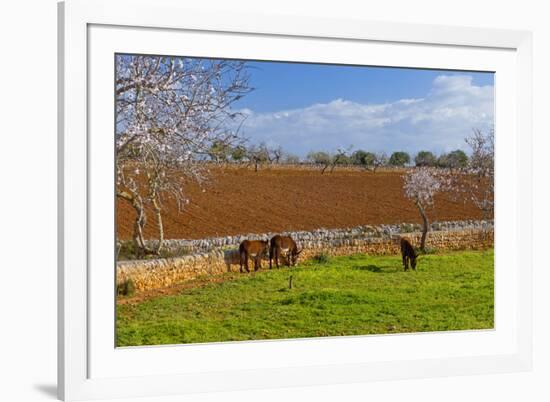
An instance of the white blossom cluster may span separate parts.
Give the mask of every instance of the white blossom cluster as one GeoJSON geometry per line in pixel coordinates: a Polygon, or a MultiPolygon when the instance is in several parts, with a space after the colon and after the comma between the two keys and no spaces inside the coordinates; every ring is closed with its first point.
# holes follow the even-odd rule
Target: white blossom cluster
{"type": "Polygon", "coordinates": [[[202,182],[207,178],[208,170],[203,162],[213,143],[231,144],[240,140],[235,129],[245,117],[231,110],[231,105],[250,91],[245,62],[208,59],[130,55],[117,55],[115,92],[116,100],[116,144],[117,196],[129,201],[138,213],[136,231],[142,230],[145,223],[145,205],[150,204],[155,211],[162,241],[162,225],[160,212],[163,198],[173,197],[180,207],[188,202],[184,194],[185,184],[190,180],[202,182]]]}
{"type": "Polygon", "coordinates": [[[406,197],[414,201],[419,206],[424,208],[434,204],[434,197],[437,193],[451,190],[452,183],[451,176],[445,171],[441,169],[428,167],[420,167],[409,170],[406,174],[404,180],[404,190],[406,197]]]}
{"type": "Polygon", "coordinates": [[[466,139],[467,144],[471,147],[472,153],[469,159],[467,170],[474,178],[469,181],[465,190],[469,192],[471,199],[476,206],[482,210],[485,219],[492,219],[494,214],[494,130],[490,130],[486,134],[479,130],[474,130],[472,135],[466,139]]]}

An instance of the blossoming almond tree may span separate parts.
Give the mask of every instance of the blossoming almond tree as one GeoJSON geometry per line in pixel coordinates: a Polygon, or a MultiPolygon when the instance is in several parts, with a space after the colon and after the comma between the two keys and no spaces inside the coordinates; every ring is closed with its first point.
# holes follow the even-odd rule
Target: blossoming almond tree
{"type": "Polygon", "coordinates": [[[440,169],[428,167],[421,167],[407,171],[404,180],[404,188],[405,196],[413,201],[418,209],[422,218],[423,225],[420,249],[425,252],[425,245],[429,227],[429,222],[426,209],[434,204],[435,195],[441,192],[448,191],[452,186],[451,178],[446,172],[440,169]]]}
{"type": "Polygon", "coordinates": [[[132,55],[116,55],[116,196],[130,204],[136,212],[133,234],[133,240],[137,256],[142,257],[147,254],[159,254],[164,240],[162,217],[162,204],[164,199],[171,197],[176,201],[180,210],[188,201],[185,195],[185,185],[191,181],[202,183],[207,177],[208,171],[205,161],[214,144],[232,144],[239,141],[237,133],[244,116],[231,110],[232,104],[250,91],[245,63],[238,61],[132,55]],[[153,210],[158,229],[158,241],[153,249],[147,247],[144,238],[144,228],[147,222],[147,209],[153,210]]]}
{"type": "Polygon", "coordinates": [[[493,219],[494,213],[494,130],[492,129],[485,133],[478,129],[474,129],[472,135],[465,140],[470,147],[472,152],[467,165],[467,171],[471,176],[466,189],[469,193],[472,201],[482,212],[484,219],[488,220],[493,219]]]}

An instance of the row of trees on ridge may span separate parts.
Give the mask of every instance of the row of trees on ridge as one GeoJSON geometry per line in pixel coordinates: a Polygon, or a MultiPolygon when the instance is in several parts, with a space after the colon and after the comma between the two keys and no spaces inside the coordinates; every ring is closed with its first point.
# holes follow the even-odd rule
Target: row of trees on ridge
{"type": "Polygon", "coordinates": [[[438,156],[429,151],[419,151],[413,159],[409,153],[402,151],[393,152],[390,156],[383,152],[371,152],[360,149],[352,152],[351,148],[345,149],[341,148],[334,152],[320,151],[312,151],[303,159],[291,153],[284,151],[281,146],[270,147],[263,143],[247,146],[242,143],[234,146],[222,141],[216,141],[208,152],[210,160],[220,163],[246,163],[254,166],[256,171],[264,164],[312,164],[319,165],[322,173],[328,171],[332,172],[338,166],[358,166],[374,172],[381,167],[403,167],[413,165],[419,167],[439,167],[452,169],[461,169],[467,167],[468,161],[468,155],[462,150],[458,149],[448,153],[444,153],[438,156]]]}

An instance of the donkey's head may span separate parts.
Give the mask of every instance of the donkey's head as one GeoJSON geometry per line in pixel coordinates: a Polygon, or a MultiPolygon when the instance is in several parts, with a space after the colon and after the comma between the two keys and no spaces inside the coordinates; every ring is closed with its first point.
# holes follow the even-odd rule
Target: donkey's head
{"type": "Polygon", "coordinates": [[[291,252],[290,255],[289,261],[291,266],[295,266],[297,262],[299,255],[302,253],[303,249],[303,248],[300,250],[298,250],[296,246],[291,252]]]}
{"type": "Polygon", "coordinates": [[[417,254],[413,252],[413,254],[410,258],[410,262],[412,269],[416,269],[417,261],[418,254],[417,256],[417,254]]]}

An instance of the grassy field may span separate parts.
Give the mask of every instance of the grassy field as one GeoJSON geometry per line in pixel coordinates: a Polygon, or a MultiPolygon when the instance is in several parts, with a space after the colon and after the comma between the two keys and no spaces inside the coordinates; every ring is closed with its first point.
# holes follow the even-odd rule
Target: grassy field
{"type": "Polygon", "coordinates": [[[117,306],[117,346],[149,345],[329,336],[494,328],[494,287],[493,250],[429,255],[421,257],[417,272],[403,272],[398,256],[375,257],[360,255],[333,258],[322,264],[311,262],[296,267],[260,271],[254,274],[228,274],[225,281],[182,289],[178,294],[153,298],[136,303],[121,304],[117,306]],[[292,289],[289,289],[289,278],[292,274],[292,289]]]}

